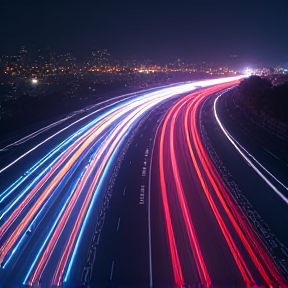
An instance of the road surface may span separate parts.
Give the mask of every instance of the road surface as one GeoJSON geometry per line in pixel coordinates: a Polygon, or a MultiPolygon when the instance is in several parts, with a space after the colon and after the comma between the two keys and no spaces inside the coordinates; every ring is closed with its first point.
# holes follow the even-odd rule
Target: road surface
{"type": "MultiPolygon", "coordinates": [[[[165,266],[169,261],[176,287],[187,287],[197,285],[220,287],[250,287],[255,285],[267,287],[281,285],[286,288],[287,282],[280,266],[275,261],[266,243],[259,237],[259,233],[247,215],[247,211],[243,209],[222,178],[221,171],[215,167],[207,150],[208,146],[203,139],[203,131],[200,114],[203,104],[209,95],[220,90],[216,87],[199,92],[195,92],[181,99],[169,110],[158,132],[153,159],[151,191],[155,194],[154,200],[161,209],[162,213],[153,210],[152,214],[155,218],[152,225],[152,235],[161,232],[162,237],[152,237],[152,243],[156,244],[155,250],[162,251],[162,257],[155,257],[153,265],[157,271],[154,281],[160,286],[165,286],[170,280],[165,274],[165,266]],[[162,249],[163,243],[166,243],[166,249],[162,249]],[[161,223],[165,223],[165,230],[163,228],[161,223]],[[168,249],[169,254],[165,253],[168,249]]],[[[220,130],[215,138],[226,138],[220,130]]],[[[253,174],[250,180],[259,181],[253,174]]],[[[282,219],[282,230],[286,224],[282,219]]],[[[234,161],[233,165],[237,167],[238,163],[234,161]]],[[[245,162],[248,172],[250,167],[245,162]]],[[[241,156],[237,161],[242,162],[241,156]]],[[[213,109],[209,110],[213,116],[213,109]]],[[[238,153],[235,149],[232,153],[238,153]]],[[[226,88],[223,83],[222,89],[226,88]]]]}
{"type": "Polygon", "coordinates": [[[0,202],[1,213],[0,218],[0,285],[6,287],[23,286],[46,287],[88,285],[95,287],[179,287],[186,285],[210,285],[261,284],[285,281],[269,254],[262,252],[266,247],[227,189],[205,151],[199,130],[199,111],[204,100],[212,94],[236,84],[238,79],[223,79],[180,84],[122,96],[82,111],[6,145],[1,150],[0,182],[1,187],[0,202]],[[189,92],[198,89],[197,93],[186,96],[189,92]]]}

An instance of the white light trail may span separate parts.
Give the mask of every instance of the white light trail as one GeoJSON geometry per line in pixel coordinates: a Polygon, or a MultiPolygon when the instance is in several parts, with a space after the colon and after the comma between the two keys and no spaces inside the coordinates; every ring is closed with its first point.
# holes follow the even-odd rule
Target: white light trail
{"type": "Polygon", "coordinates": [[[221,129],[227,138],[239,153],[245,160],[254,170],[268,185],[287,205],[288,203],[288,198],[275,187],[269,180],[252,162],[246,155],[249,155],[260,167],[263,170],[275,180],[283,187],[287,190],[287,187],[280,181],[267,169],[257,160],[242,146],[235,140],[225,128],[221,122],[217,114],[217,102],[219,98],[222,94],[215,99],[214,104],[214,114],[217,121],[221,129]]]}

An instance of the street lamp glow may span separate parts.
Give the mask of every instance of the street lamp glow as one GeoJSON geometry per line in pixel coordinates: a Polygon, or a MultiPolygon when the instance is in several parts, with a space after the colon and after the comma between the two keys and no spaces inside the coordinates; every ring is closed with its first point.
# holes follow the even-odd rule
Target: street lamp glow
{"type": "Polygon", "coordinates": [[[38,82],[38,80],[36,79],[32,79],[32,84],[37,84],[38,82]]]}

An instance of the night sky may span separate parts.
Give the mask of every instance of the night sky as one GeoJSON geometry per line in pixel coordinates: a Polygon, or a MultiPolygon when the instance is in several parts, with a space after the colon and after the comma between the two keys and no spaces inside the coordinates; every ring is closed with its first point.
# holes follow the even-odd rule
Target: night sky
{"type": "Polygon", "coordinates": [[[15,53],[21,43],[41,45],[50,45],[52,50],[59,52],[70,52],[89,53],[92,47],[107,48],[115,58],[132,56],[156,59],[160,57],[175,57],[200,61],[226,61],[231,54],[237,54],[239,60],[248,65],[288,65],[288,0],[191,0],[187,1],[179,0],[171,1],[151,0],[93,0],[68,1],[64,0],[35,1],[31,0],[0,0],[0,53],[15,53]]]}

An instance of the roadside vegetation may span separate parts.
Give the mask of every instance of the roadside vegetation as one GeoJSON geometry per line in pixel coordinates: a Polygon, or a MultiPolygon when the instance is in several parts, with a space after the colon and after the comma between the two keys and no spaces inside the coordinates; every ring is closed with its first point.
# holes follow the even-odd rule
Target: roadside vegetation
{"type": "Polygon", "coordinates": [[[288,75],[286,82],[279,84],[272,85],[272,83],[270,79],[253,75],[245,79],[241,82],[239,86],[240,98],[239,104],[250,111],[251,114],[255,114],[261,117],[263,121],[275,120],[281,122],[288,123],[288,75]]]}

